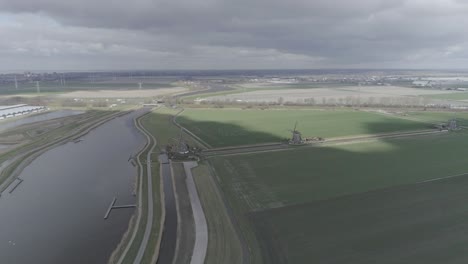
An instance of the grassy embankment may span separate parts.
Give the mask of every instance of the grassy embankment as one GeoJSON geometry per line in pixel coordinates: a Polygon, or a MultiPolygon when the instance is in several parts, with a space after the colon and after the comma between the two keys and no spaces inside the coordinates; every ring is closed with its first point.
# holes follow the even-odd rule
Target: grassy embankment
{"type": "MultiPolygon", "coordinates": [[[[141,124],[150,134],[154,136],[157,142],[157,146],[152,156],[153,195],[154,201],[154,215],[152,229],[152,233],[143,259],[143,263],[151,263],[157,251],[158,242],[160,237],[161,219],[162,212],[160,183],[161,181],[159,167],[159,163],[157,160],[157,153],[162,150],[163,146],[173,142],[171,138],[178,138],[179,129],[171,124],[171,115],[177,114],[178,110],[162,108],[149,113],[141,118],[141,124]]],[[[135,239],[128,252],[123,262],[124,263],[132,263],[138,251],[144,232],[146,224],[147,210],[143,210],[135,239]]],[[[142,194],[142,208],[147,208],[147,182],[146,165],[145,167],[147,151],[146,150],[140,154],[139,158],[143,165],[142,194]]]]}
{"type": "MultiPolygon", "coordinates": [[[[202,169],[196,168],[194,172],[196,174],[195,179],[204,210],[207,218],[210,238],[209,243],[209,248],[207,254],[207,263],[239,263],[237,260],[241,257],[240,250],[240,246],[231,223],[229,222],[226,210],[221,201],[213,181],[208,177],[212,176],[203,172],[207,169],[205,164],[202,169]]],[[[141,122],[149,132],[157,139],[159,148],[174,142],[173,138],[178,138],[181,130],[172,123],[172,117],[180,111],[176,109],[161,108],[154,111],[146,116],[141,122]]],[[[190,144],[197,144],[188,135],[183,134],[184,139],[190,144]]],[[[159,194],[154,197],[160,197],[159,194]]],[[[155,189],[159,192],[159,188],[155,189]]]]}
{"type": "MultiPolygon", "coordinates": [[[[138,168],[138,172],[143,177],[139,177],[137,184],[142,188],[138,190],[141,192],[141,204],[140,219],[139,224],[135,218],[130,226],[129,234],[126,239],[129,239],[136,228],[136,233],[135,238],[130,246],[128,251],[123,260],[122,263],[127,264],[132,264],[140,247],[141,242],[143,238],[145,229],[147,223],[148,203],[148,185],[146,159],[149,151],[154,142],[151,138],[150,138],[142,152],[141,151],[137,157],[142,166],[138,168]]],[[[149,241],[142,260],[142,263],[152,263],[155,255],[157,252],[156,248],[160,233],[161,218],[162,212],[160,190],[160,181],[159,164],[157,160],[157,157],[153,151],[152,158],[151,171],[153,179],[152,181],[153,187],[153,204],[154,206],[153,211],[154,215],[153,220],[150,240],[149,241]]],[[[147,122],[149,115],[149,113],[137,119],[137,123],[139,122],[146,129],[148,129],[147,122]]],[[[131,241],[124,241],[121,246],[121,251],[127,244],[131,241]]],[[[121,252],[116,255],[123,254],[121,252]]]]}

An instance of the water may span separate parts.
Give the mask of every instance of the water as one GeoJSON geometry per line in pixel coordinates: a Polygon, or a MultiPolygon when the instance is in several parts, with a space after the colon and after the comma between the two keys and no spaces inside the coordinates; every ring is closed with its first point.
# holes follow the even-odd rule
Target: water
{"type": "Polygon", "coordinates": [[[8,119],[2,120],[0,122],[0,132],[3,131],[23,125],[42,121],[74,115],[85,113],[83,111],[69,110],[59,110],[57,111],[49,112],[41,114],[31,115],[33,116],[26,116],[22,118],[15,120],[12,121],[8,119]]]}
{"type": "Polygon", "coordinates": [[[129,156],[137,152],[144,144],[144,137],[133,127],[133,118],[140,113],[133,113],[115,119],[95,129],[82,138],[83,142],[77,143],[71,142],[48,151],[27,166],[20,176],[24,180],[11,195],[5,190],[0,199],[0,262],[20,264],[38,263],[51,264],[55,263],[82,264],[105,263],[125,232],[134,209],[122,209],[114,210],[106,221],[103,217],[113,197],[117,197],[116,205],[136,203],[136,199],[132,194],[132,187],[138,170],[128,162],[129,156]]]}

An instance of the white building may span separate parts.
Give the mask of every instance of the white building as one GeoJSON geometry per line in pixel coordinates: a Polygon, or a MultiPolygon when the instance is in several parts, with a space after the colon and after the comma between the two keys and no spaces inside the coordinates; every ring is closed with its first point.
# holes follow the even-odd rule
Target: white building
{"type": "Polygon", "coordinates": [[[432,85],[431,81],[427,81],[424,80],[420,81],[413,81],[413,86],[420,87],[431,87],[432,85]]]}
{"type": "Polygon", "coordinates": [[[0,120],[12,117],[19,116],[26,114],[33,113],[45,110],[47,108],[44,106],[31,106],[24,104],[19,104],[21,105],[0,106],[0,120]]]}

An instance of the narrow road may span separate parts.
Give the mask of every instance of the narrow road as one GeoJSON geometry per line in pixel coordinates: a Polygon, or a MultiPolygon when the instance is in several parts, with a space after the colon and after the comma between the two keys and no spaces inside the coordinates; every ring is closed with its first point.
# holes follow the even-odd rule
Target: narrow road
{"type": "Polygon", "coordinates": [[[185,162],[183,163],[186,176],[186,182],[192,208],[195,226],[195,243],[190,264],[203,264],[205,259],[207,250],[208,242],[208,229],[206,220],[205,216],[197,191],[191,170],[194,167],[198,166],[197,162],[185,162]]]}
{"type": "Polygon", "coordinates": [[[156,139],[141,125],[140,120],[137,121],[140,130],[144,133],[147,138],[148,142],[153,142],[151,147],[147,154],[146,161],[147,178],[148,198],[147,196],[148,203],[147,218],[145,230],[144,235],[137,254],[134,260],[133,264],[140,264],[144,255],[145,251],[147,247],[151,232],[153,221],[154,214],[153,209],[154,208],[153,201],[152,177],[151,168],[151,156],[153,151],[157,144],[156,139]]]}
{"type": "Polygon", "coordinates": [[[346,144],[370,141],[380,139],[387,139],[409,137],[424,136],[436,134],[447,133],[447,131],[431,130],[424,130],[420,131],[401,132],[370,135],[350,136],[352,137],[334,138],[328,139],[324,141],[310,143],[299,146],[295,146],[284,143],[279,143],[263,144],[243,146],[219,148],[205,150],[201,153],[205,157],[238,155],[247,154],[276,151],[293,150],[298,148],[313,147],[329,145],[346,144]]]}

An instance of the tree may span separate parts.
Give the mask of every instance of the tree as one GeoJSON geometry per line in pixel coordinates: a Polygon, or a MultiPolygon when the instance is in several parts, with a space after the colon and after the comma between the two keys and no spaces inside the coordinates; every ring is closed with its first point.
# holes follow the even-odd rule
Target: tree
{"type": "Polygon", "coordinates": [[[278,103],[279,105],[283,105],[284,101],[284,98],[283,97],[279,97],[278,99],[278,103]]]}

